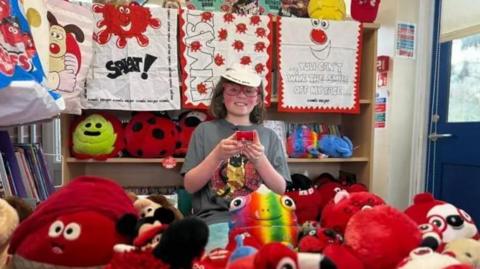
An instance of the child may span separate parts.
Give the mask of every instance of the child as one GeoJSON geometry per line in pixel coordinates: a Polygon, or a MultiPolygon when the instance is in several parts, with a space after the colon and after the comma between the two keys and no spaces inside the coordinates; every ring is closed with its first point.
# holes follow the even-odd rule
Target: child
{"type": "MultiPolygon", "coordinates": [[[[200,124],[195,130],[190,141],[188,151],[181,172],[184,176],[184,186],[188,192],[193,193],[192,202],[193,213],[204,220],[210,227],[211,236],[223,236],[219,240],[217,247],[223,247],[227,244],[229,213],[229,201],[236,196],[248,194],[256,189],[261,182],[277,194],[283,194],[290,174],[280,139],[276,135],[274,131],[261,125],[265,114],[263,90],[261,84],[261,78],[252,70],[235,63],[231,68],[227,69],[214,90],[210,106],[210,112],[217,119],[200,124]],[[235,131],[254,131],[253,142],[236,141],[235,131]],[[213,188],[212,179],[225,183],[225,188],[213,188]]],[[[209,239],[209,245],[214,243],[209,239]]]]}

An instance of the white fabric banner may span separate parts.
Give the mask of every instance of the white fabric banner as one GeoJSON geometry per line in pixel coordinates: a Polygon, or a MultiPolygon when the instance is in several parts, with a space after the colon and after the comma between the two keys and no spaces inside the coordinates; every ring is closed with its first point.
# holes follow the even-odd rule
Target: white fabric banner
{"type": "Polygon", "coordinates": [[[326,21],[314,19],[307,19],[280,17],[277,24],[278,30],[278,62],[280,78],[278,110],[283,111],[312,112],[330,112],[359,113],[358,89],[359,83],[361,52],[361,40],[362,28],[358,22],[350,21],[326,21]]]}
{"type": "Polygon", "coordinates": [[[178,11],[174,9],[165,9],[158,7],[146,8],[132,1],[132,3],[115,7],[110,4],[94,4],[92,7],[97,25],[94,35],[94,48],[95,54],[83,102],[85,108],[92,109],[108,109],[146,111],[175,110],[180,109],[180,99],[177,52],[177,21],[178,11]]]}
{"type": "Polygon", "coordinates": [[[45,70],[48,80],[48,86],[62,95],[65,100],[66,106],[64,113],[81,114],[81,95],[84,90],[85,80],[93,57],[92,38],[94,26],[93,16],[89,9],[63,0],[47,0],[47,16],[49,23],[49,69],[45,70]]]}
{"type": "Polygon", "coordinates": [[[272,27],[271,16],[253,16],[195,10],[182,10],[180,18],[181,54],[183,93],[183,106],[189,108],[205,108],[210,104],[211,94],[222,73],[234,63],[240,63],[247,66],[263,77],[263,84],[265,92],[265,103],[269,106],[272,79],[271,64],[272,36],[272,27]]]}

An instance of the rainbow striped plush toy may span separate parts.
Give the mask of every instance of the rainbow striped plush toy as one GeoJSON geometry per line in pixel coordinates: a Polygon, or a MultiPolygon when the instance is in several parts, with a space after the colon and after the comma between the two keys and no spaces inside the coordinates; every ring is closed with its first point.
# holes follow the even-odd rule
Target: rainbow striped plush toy
{"type": "Polygon", "coordinates": [[[268,189],[265,185],[261,185],[256,191],[246,196],[237,197],[230,202],[230,209],[231,219],[229,237],[230,241],[234,240],[235,236],[239,234],[246,233],[250,234],[259,244],[263,245],[272,242],[280,242],[295,246],[299,229],[295,212],[295,203],[289,196],[281,196],[268,189]]]}

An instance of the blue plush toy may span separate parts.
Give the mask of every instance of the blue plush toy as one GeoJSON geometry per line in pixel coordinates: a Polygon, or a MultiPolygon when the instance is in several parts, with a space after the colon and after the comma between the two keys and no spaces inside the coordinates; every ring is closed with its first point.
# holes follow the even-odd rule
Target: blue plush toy
{"type": "Polygon", "coordinates": [[[353,145],[351,141],[348,137],[344,136],[340,137],[335,135],[323,135],[319,141],[319,150],[330,157],[337,158],[346,158],[352,156],[353,149],[353,145]]]}

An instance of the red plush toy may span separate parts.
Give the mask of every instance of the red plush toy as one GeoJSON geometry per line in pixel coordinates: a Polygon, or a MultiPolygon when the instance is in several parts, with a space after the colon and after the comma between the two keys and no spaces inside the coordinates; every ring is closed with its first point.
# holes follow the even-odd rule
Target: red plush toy
{"type": "Polygon", "coordinates": [[[178,123],[178,141],[179,145],[175,151],[175,155],[180,157],[185,156],[187,151],[189,142],[191,137],[194,130],[200,123],[211,119],[208,114],[202,111],[188,111],[181,114],[178,123]]]}
{"type": "Polygon", "coordinates": [[[296,205],[295,213],[299,224],[303,224],[307,221],[317,221],[320,219],[321,213],[322,208],[321,207],[322,198],[320,193],[317,188],[312,186],[311,180],[307,177],[303,175],[299,174],[294,174],[291,176],[292,182],[291,186],[287,186],[287,190],[284,194],[293,199],[296,205]]]}
{"type": "Polygon", "coordinates": [[[158,116],[150,112],[139,112],[132,117],[125,129],[126,149],[131,156],[146,158],[159,158],[173,155],[176,148],[178,146],[176,142],[177,132],[176,126],[172,120],[164,116],[158,116]]]}
{"type": "Polygon", "coordinates": [[[345,239],[346,245],[352,249],[355,256],[361,260],[366,268],[371,269],[382,269],[393,268],[416,247],[420,245],[421,241],[421,234],[417,226],[408,216],[392,207],[385,205],[380,205],[372,208],[359,211],[350,218],[345,231],[345,239]]]}
{"type": "Polygon", "coordinates": [[[128,243],[128,237],[116,229],[116,223],[125,214],[137,215],[132,203],[120,185],[110,180],[97,177],[82,176],[73,180],[38,206],[31,216],[22,222],[15,232],[12,239],[9,252],[14,255],[12,261],[15,268],[52,268],[57,265],[66,268],[92,267],[106,265],[113,256],[113,246],[119,243],[128,243]]]}
{"type": "Polygon", "coordinates": [[[238,259],[233,262],[228,264],[226,268],[229,269],[274,269],[281,268],[304,269],[332,269],[336,268],[335,264],[328,258],[321,254],[303,253],[297,253],[282,243],[274,242],[265,245],[252,255],[251,255],[238,259]]]}
{"type": "Polygon", "coordinates": [[[93,158],[99,160],[104,160],[111,157],[118,157],[119,153],[124,148],[124,132],[121,122],[114,116],[110,114],[102,112],[98,112],[96,113],[79,117],[75,120],[71,127],[70,147],[72,156],[73,156],[79,159],[86,159],[93,158]]]}
{"type": "Polygon", "coordinates": [[[414,204],[409,207],[404,212],[419,225],[428,223],[437,227],[441,234],[443,243],[447,243],[457,239],[467,238],[478,239],[480,238],[476,225],[470,215],[463,210],[443,201],[435,199],[431,193],[419,193],[414,198],[414,204]]]}
{"type": "Polygon", "coordinates": [[[361,22],[374,22],[377,16],[379,8],[380,0],[352,0],[351,3],[351,15],[353,19],[358,21],[361,22]]]}
{"type": "Polygon", "coordinates": [[[321,223],[322,227],[332,229],[341,234],[343,234],[348,222],[353,215],[361,210],[365,207],[372,207],[385,204],[384,200],[372,193],[366,192],[361,192],[349,193],[345,190],[341,190],[336,193],[334,198],[326,205],[322,213],[322,218],[321,223]]]}

